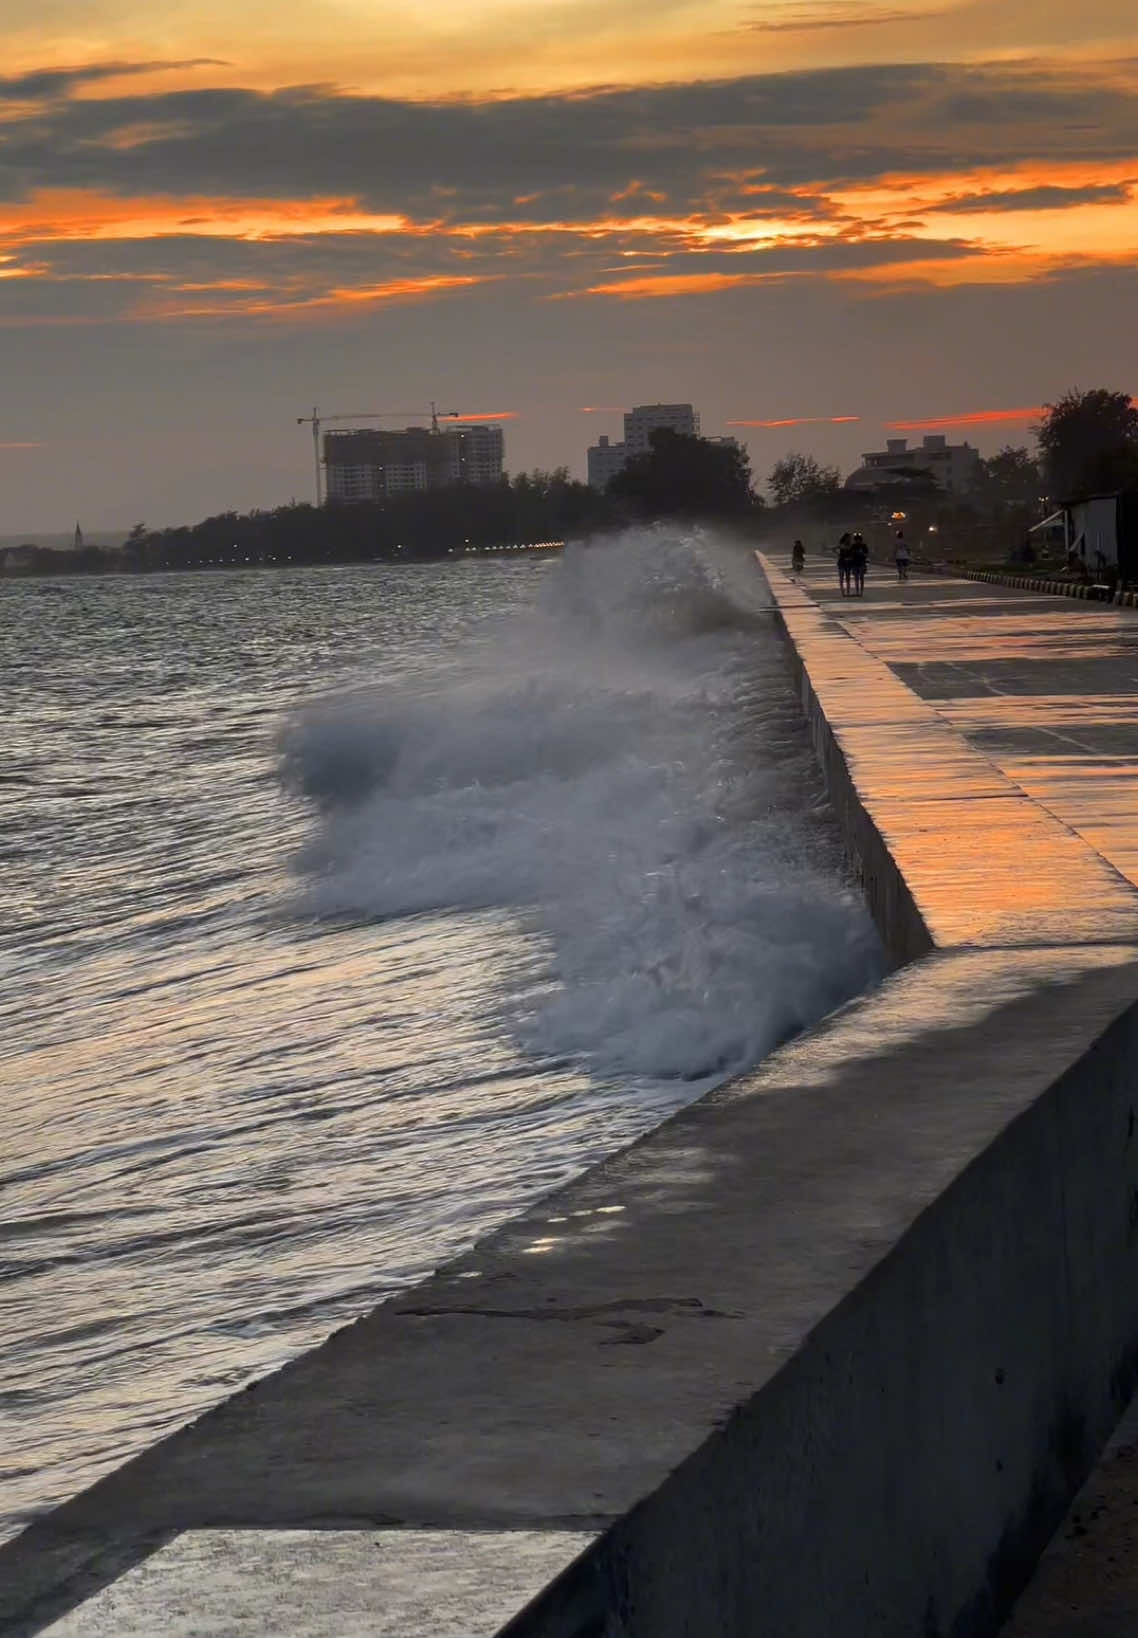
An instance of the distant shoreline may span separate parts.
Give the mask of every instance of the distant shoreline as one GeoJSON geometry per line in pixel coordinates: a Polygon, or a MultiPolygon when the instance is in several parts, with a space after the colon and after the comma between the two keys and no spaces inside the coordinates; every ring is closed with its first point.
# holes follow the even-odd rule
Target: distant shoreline
{"type": "Polygon", "coordinates": [[[163,563],[147,566],[124,561],[123,547],[86,547],[79,549],[32,548],[36,559],[12,565],[2,560],[11,552],[23,552],[26,548],[11,548],[0,552],[0,583],[41,579],[107,578],[134,579],[159,575],[193,573],[225,573],[255,570],[282,570],[302,568],[322,568],[451,565],[472,559],[555,553],[564,550],[565,540],[552,540],[454,548],[435,554],[405,554],[364,556],[298,557],[290,556],[232,557],[211,562],[163,563]],[[91,562],[88,555],[97,552],[103,561],[91,562]],[[45,561],[49,556],[60,561],[45,561]]]}

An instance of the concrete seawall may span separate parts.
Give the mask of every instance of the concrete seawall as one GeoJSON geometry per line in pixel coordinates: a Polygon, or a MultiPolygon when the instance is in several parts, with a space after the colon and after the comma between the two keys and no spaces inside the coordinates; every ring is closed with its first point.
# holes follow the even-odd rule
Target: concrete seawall
{"type": "MultiPolygon", "coordinates": [[[[935,635],[960,665],[962,630],[998,614],[965,607],[963,581],[860,607],[868,633],[765,564],[798,671],[804,706],[868,898],[898,965],[883,985],[537,1206],[427,1281],[128,1465],[0,1549],[0,1631],[65,1633],[131,1632],[131,1593],[185,1544],[209,1537],[247,1570],[266,1531],[319,1530],[346,1553],[339,1576],[387,1574],[389,1591],[425,1533],[442,1544],[452,1573],[493,1574],[484,1555],[499,1541],[505,1564],[540,1539],[542,1574],[518,1614],[445,1627],[439,1597],[420,1630],[533,1638],[739,1638],[759,1632],[785,1638],[980,1638],[995,1631],[1138,1381],[1138,893],[1122,869],[913,690],[872,646],[925,655],[935,635]]],[[[310,1629],[409,1634],[386,1620],[382,1586],[369,1625],[310,1629]]],[[[279,1613],[263,1630],[301,1630],[279,1613]]]]}

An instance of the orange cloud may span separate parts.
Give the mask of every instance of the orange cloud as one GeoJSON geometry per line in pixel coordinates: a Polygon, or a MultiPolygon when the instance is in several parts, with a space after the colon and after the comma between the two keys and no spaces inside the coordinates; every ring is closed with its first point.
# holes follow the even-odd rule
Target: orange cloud
{"type": "Polygon", "coordinates": [[[440,420],[455,420],[461,422],[493,422],[517,419],[519,412],[513,411],[499,411],[497,412],[478,412],[474,413],[458,412],[451,414],[440,415],[440,420]]]}
{"type": "MultiPolygon", "coordinates": [[[[11,6],[3,30],[7,73],[73,65],[77,56],[98,54],[147,61],[130,69],[130,88],[167,88],[175,69],[180,86],[254,86],[268,90],[316,82],[423,100],[463,97],[503,98],[519,91],[548,94],[612,83],[616,63],[623,83],[654,85],[812,67],[1023,56],[1055,48],[1071,55],[1091,43],[1115,42],[1120,62],[1135,35],[1132,9],[1122,0],[1100,0],[1088,7],[1011,2],[986,6],[974,0],[761,0],[705,0],[704,4],[568,7],[563,0],[488,0],[474,8],[465,0],[434,0],[429,9],[343,0],[339,4],[221,7],[213,0],[184,0],[178,7],[140,6],[132,0],[87,0],[87,5],[11,6]],[[209,69],[193,66],[200,51],[227,61],[209,69]],[[165,61],[173,52],[192,59],[182,64],[165,61]]],[[[105,76],[84,87],[83,97],[114,96],[126,82],[105,76]]]]}
{"type": "Polygon", "coordinates": [[[623,300],[663,298],[696,294],[707,294],[729,289],[782,281],[794,276],[788,273],[733,273],[709,272],[705,273],[649,275],[594,285],[582,290],[560,293],[559,299],[593,296],[608,296],[623,300]]]}
{"type": "Polygon", "coordinates": [[[126,196],[96,191],[46,190],[0,204],[0,280],[134,280],[162,286],[167,295],[120,315],[131,320],[283,316],[336,312],[386,301],[421,299],[503,278],[562,278],[574,259],[585,268],[576,288],[552,290],[554,299],[591,297],[630,301],[704,295],[808,278],[861,285],[867,294],[976,285],[1013,285],[1096,268],[1131,265],[1138,256],[1138,209],[1130,189],[1137,158],[1093,167],[1082,161],[983,166],[922,176],[899,172],[854,185],[804,184],[795,189],[804,210],[757,217],[740,190],[757,185],[742,175],[714,177],[703,205],[684,214],[639,214],[642,190],[626,189],[631,214],[620,216],[608,199],[593,218],[517,220],[511,205],[498,220],[431,219],[368,209],[352,196],[331,194],[311,199],[126,196]],[[332,273],[257,276],[180,281],[176,273],[58,272],[46,261],[19,259],[58,245],[197,238],[253,246],[336,237],[383,240],[402,246],[407,264],[404,276],[355,288],[332,273]],[[411,262],[417,240],[443,247],[468,273],[432,272],[411,262]],[[746,266],[744,271],[697,270],[703,254],[746,266]],[[1112,188],[1118,196],[1071,202],[1080,189],[1112,188]],[[863,247],[860,266],[834,266],[856,248],[863,247]],[[769,265],[772,252],[794,257],[793,267],[769,265]],[[631,258],[627,275],[608,265],[615,257],[631,258]],[[177,298],[228,295],[249,300],[197,301],[177,298]],[[673,256],[682,256],[684,271],[670,271],[673,256]],[[990,202],[1003,198],[1014,202],[1002,210],[990,202]]]}
{"type": "Polygon", "coordinates": [[[894,420],[883,423],[888,429],[897,431],[924,430],[936,427],[949,428],[1008,422],[1029,422],[1045,414],[1045,406],[1036,406],[1028,408],[988,410],[913,420],[894,420]]]}
{"type": "Polygon", "coordinates": [[[752,419],[741,419],[729,420],[725,424],[729,426],[772,429],[817,424],[846,424],[859,422],[862,417],[855,415],[804,417],[770,420],[752,419]]]}
{"type": "MultiPolygon", "coordinates": [[[[233,278],[201,281],[179,281],[171,284],[171,288],[180,293],[197,293],[211,291],[238,292],[264,292],[271,287],[259,280],[233,278]]],[[[167,275],[150,275],[144,276],[159,282],[170,282],[167,275]]],[[[91,278],[98,279],[105,275],[90,275],[91,278]]],[[[131,276],[125,275],[113,275],[117,278],[126,278],[131,276]]]]}
{"type": "Polygon", "coordinates": [[[433,275],[398,279],[363,287],[336,288],[322,294],[271,298],[250,301],[186,304],[155,302],[136,308],[127,316],[136,320],[263,318],[283,319],[333,314],[364,305],[416,301],[491,282],[491,275],[433,275]]]}
{"type": "MultiPolygon", "coordinates": [[[[906,431],[926,430],[936,427],[950,428],[1003,423],[1029,422],[1046,415],[1047,405],[1024,408],[988,410],[913,420],[894,420],[883,423],[889,430],[906,431]]],[[[1132,403],[1138,404],[1138,400],[1132,399],[1132,403]]]]}
{"type": "MultiPolygon", "coordinates": [[[[46,190],[0,206],[0,241],[12,245],[80,241],[148,240],[169,237],[199,237],[251,241],[350,233],[387,234],[417,230],[402,214],[364,212],[352,198],[324,198],[304,200],[171,197],[126,198],[97,192],[46,190]]],[[[433,224],[422,224],[417,231],[431,231],[433,224]]]]}
{"type": "Polygon", "coordinates": [[[822,275],[830,280],[873,286],[880,295],[925,289],[948,289],[970,286],[1018,286],[1069,274],[1102,270],[1112,267],[1132,269],[1134,257],[1127,255],[1045,253],[1030,249],[1019,251],[992,246],[978,248],[970,254],[936,255],[904,261],[884,262],[865,267],[834,270],[822,275]]]}

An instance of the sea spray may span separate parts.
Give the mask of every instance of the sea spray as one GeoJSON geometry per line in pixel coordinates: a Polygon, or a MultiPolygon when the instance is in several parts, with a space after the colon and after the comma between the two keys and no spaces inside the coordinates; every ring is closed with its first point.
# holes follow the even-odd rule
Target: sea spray
{"type": "Polygon", "coordinates": [[[535,607],[508,620],[488,619],[414,682],[325,702],[294,722],[284,742],[287,777],[318,809],[315,834],[299,861],[303,907],[315,915],[390,918],[430,911],[494,908],[515,913],[545,951],[539,975],[501,984],[499,1021],[529,1055],[570,1057],[606,1075],[699,1079],[738,1072],[871,982],[881,970],[881,951],[864,907],[842,875],[841,858],[763,584],[747,553],[696,530],[657,527],[570,548],[544,576],[535,607]]]}

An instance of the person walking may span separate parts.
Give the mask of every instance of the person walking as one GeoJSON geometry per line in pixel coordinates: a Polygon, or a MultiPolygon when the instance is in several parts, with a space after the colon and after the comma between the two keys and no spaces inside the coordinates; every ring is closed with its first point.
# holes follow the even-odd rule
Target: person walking
{"type": "Polygon", "coordinates": [[[899,582],[907,580],[908,569],[911,559],[909,549],[903,531],[899,529],[896,534],[895,545],[895,559],[899,582]]]}
{"type": "Polygon", "coordinates": [[[800,573],[804,569],[805,559],[805,549],[801,539],[796,539],[793,544],[791,561],[793,573],[800,573]]]}
{"type": "Polygon", "coordinates": [[[840,537],[838,545],[837,562],[840,591],[842,596],[850,595],[853,558],[851,535],[847,532],[840,537]]]}
{"type": "Polygon", "coordinates": [[[866,544],[860,532],[855,532],[851,541],[851,568],[855,594],[859,597],[863,595],[869,556],[866,544]]]}

